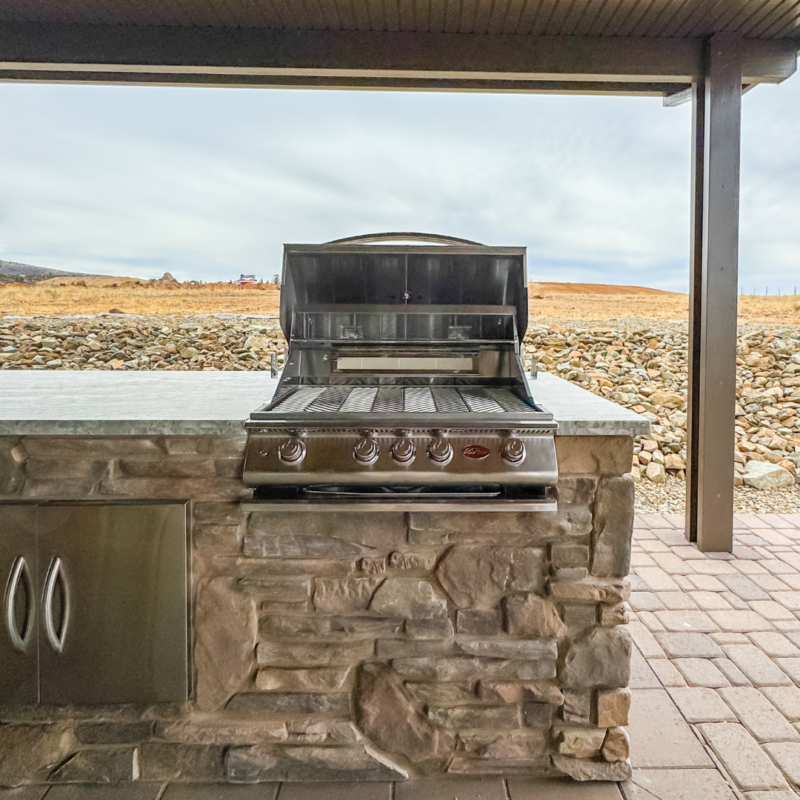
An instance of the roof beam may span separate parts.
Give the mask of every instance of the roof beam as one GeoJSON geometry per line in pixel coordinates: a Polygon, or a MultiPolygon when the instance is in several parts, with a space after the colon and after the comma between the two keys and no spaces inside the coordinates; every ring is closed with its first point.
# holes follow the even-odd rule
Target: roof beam
{"type": "MultiPolygon", "coordinates": [[[[562,83],[618,85],[623,90],[630,84],[687,84],[698,78],[702,68],[702,40],[690,39],[481,35],[355,31],[303,31],[151,26],[69,25],[31,23],[1,23],[0,28],[0,68],[4,80],[76,80],[102,83],[103,72],[118,83],[197,83],[234,85],[326,85],[342,89],[361,81],[369,88],[407,88],[391,82],[409,81],[408,88],[448,88],[501,90],[513,81],[556,85],[562,83]]],[[[779,82],[794,72],[797,49],[795,41],[743,41],[743,77],[746,83],[779,82]]]]}
{"type": "Polygon", "coordinates": [[[42,72],[34,70],[0,70],[0,82],[40,82],[72,84],[171,86],[315,89],[509,93],[527,94],[625,95],[663,97],[681,85],[663,82],[559,81],[434,79],[292,76],[229,75],[225,74],[93,72],[63,70],[42,72]]]}
{"type": "MultiPolygon", "coordinates": [[[[674,107],[693,101],[694,91],[692,85],[682,88],[669,87],[666,93],[663,98],[663,107],[674,107]]],[[[742,96],[757,86],[755,83],[746,83],[742,85],[742,96]]]]}

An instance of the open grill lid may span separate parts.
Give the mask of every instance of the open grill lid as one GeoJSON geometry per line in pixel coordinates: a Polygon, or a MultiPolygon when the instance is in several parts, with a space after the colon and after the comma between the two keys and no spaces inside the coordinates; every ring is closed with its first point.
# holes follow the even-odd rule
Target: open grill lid
{"type": "Polygon", "coordinates": [[[516,310],[517,337],[522,338],[527,326],[526,247],[488,247],[463,239],[416,233],[386,233],[354,237],[316,245],[285,244],[280,306],[280,322],[287,341],[291,341],[295,311],[310,306],[458,306],[513,306],[516,310]],[[427,243],[414,245],[390,243],[422,240],[427,243]]]}

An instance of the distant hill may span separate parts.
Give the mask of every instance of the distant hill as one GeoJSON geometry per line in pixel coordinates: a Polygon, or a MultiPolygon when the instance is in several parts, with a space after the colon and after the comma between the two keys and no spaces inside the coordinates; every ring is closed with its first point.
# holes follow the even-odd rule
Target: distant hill
{"type": "Polygon", "coordinates": [[[33,283],[56,277],[97,277],[96,275],[45,268],[14,262],[0,260],[0,283],[33,283]]]}
{"type": "Polygon", "coordinates": [[[528,287],[529,297],[533,299],[540,297],[547,297],[557,295],[666,295],[674,293],[662,290],[638,286],[556,282],[529,282],[528,287]]]}

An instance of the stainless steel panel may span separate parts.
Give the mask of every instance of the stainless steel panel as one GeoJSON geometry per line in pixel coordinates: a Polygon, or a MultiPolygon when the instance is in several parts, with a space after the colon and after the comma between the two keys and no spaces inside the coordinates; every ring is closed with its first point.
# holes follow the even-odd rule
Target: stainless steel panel
{"type": "Polygon", "coordinates": [[[392,459],[390,449],[397,438],[392,431],[372,430],[371,437],[380,449],[375,463],[365,464],[357,461],[353,454],[355,446],[364,438],[353,432],[330,436],[324,430],[303,436],[306,452],[302,462],[286,464],[278,456],[278,445],[288,437],[286,432],[251,432],[246,449],[243,481],[249,486],[334,483],[372,484],[407,483],[432,484],[473,483],[528,484],[551,486],[557,484],[558,472],[554,438],[551,432],[513,431],[513,437],[525,443],[526,455],[519,464],[510,464],[501,457],[501,450],[509,437],[509,432],[459,432],[446,436],[454,451],[453,458],[445,464],[435,462],[427,456],[428,445],[436,436],[432,431],[413,429],[408,436],[415,446],[416,454],[412,462],[401,464],[392,459]],[[475,445],[487,448],[486,457],[479,460],[466,456],[464,448],[475,445]]]}
{"type": "Polygon", "coordinates": [[[297,512],[303,511],[352,512],[386,512],[395,511],[436,512],[434,513],[468,511],[472,513],[493,512],[554,512],[558,510],[557,500],[549,499],[531,501],[527,500],[445,500],[419,501],[399,500],[395,501],[331,502],[305,500],[285,501],[270,501],[246,503],[242,505],[243,510],[248,511],[297,512]]]}
{"type": "Polygon", "coordinates": [[[548,412],[539,408],[528,413],[522,414],[508,412],[470,416],[463,413],[417,413],[413,417],[405,412],[365,412],[355,415],[338,412],[329,414],[276,414],[258,411],[251,414],[251,420],[245,423],[246,429],[253,431],[266,429],[283,430],[285,436],[291,431],[315,432],[321,430],[396,430],[409,428],[439,430],[453,429],[459,432],[520,429],[529,431],[554,432],[559,428],[548,412]]]}
{"type": "Polygon", "coordinates": [[[1,505],[0,510],[0,588],[2,592],[2,622],[0,626],[0,702],[36,703],[38,699],[38,683],[37,588],[36,527],[35,506],[1,505]]]}
{"type": "Polygon", "coordinates": [[[40,651],[40,702],[52,704],[137,703],[185,700],[188,695],[186,509],[183,504],[95,506],[40,506],[38,510],[39,546],[38,580],[44,588],[40,651]]]}

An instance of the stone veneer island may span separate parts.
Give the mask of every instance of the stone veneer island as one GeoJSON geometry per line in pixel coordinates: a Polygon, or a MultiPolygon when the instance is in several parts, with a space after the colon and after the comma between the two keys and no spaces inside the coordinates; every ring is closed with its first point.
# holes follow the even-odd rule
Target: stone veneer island
{"type": "Polygon", "coordinates": [[[621,780],[630,775],[627,723],[631,645],[625,606],[633,519],[632,436],[649,431],[647,420],[546,374],[532,384],[534,395],[558,420],[558,512],[453,513],[387,512],[277,512],[253,503],[240,478],[245,437],[241,426],[249,411],[271,396],[275,383],[260,373],[35,373],[5,373],[0,413],[0,503],[101,502],[109,504],[166,499],[189,504],[191,695],[187,703],[138,706],[0,706],[0,787],[52,782],[195,781],[247,783],[266,781],[393,780],[439,773],[568,775],[579,780],[621,780]]]}

